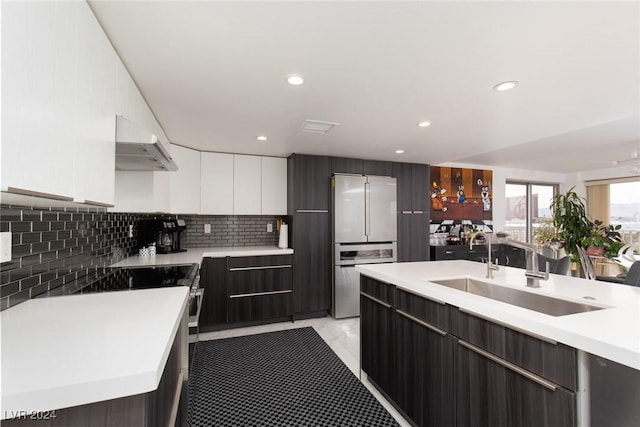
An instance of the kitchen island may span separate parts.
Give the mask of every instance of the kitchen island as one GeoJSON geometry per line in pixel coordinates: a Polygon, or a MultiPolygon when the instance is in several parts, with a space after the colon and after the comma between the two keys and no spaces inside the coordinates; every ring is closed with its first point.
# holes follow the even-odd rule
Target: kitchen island
{"type": "Polygon", "coordinates": [[[32,299],[0,313],[2,333],[2,404],[1,413],[3,425],[32,425],[46,419],[52,425],[165,425],[177,417],[186,417],[186,388],[188,373],[186,311],[188,290],[185,286],[168,288],[32,299]]]}
{"type": "MultiPolygon", "coordinates": [[[[523,270],[504,266],[494,273],[492,279],[486,279],[487,265],[469,261],[439,261],[435,262],[388,264],[357,266],[361,276],[361,352],[362,369],[416,424],[498,425],[528,422],[540,425],[590,425],[590,418],[599,419],[603,400],[590,398],[590,394],[600,396],[603,384],[595,371],[592,386],[588,383],[594,360],[614,366],[626,383],[618,382],[615,387],[631,387],[631,398],[636,395],[640,378],[640,288],[554,275],[541,283],[541,288],[528,288],[523,270]],[[458,283],[463,278],[469,278],[528,297],[559,299],[565,304],[590,310],[566,315],[551,315],[436,283],[458,283]]],[[[623,408],[615,414],[636,422],[639,416],[637,409],[623,408]]]]}

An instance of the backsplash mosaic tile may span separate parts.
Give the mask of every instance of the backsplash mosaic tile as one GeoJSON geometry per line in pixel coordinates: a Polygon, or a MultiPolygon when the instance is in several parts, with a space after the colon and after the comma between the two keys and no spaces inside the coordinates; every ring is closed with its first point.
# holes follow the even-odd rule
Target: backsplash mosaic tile
{"type": "Polygon", "coordinates": [[[278,234],[275,230],[275,224],[278,219],[282,219],[285,217],[254,215],[233,216],[203,215],[188,215],[179,217],[185,220],[186,228],[181,237],[183,247],[222,247],[245,246],[275,246],[278,242],[278,234]],[[211,224],[211,233],[204,233],[205,224],[211,224]],[[267,223],[273,224],[273,232],[267,232],[267,223]]]}
{"type": "MultiPolygon", "coordinates": [[[[2,205],[0,209],[0,231],[10,231],[12,235],[12,261],[0,264],[0,311],[8,308],[72,281],[99,275],[105,267],[136,253],[143,242],[138,241],[138,220],[155,217],[151,214],[115,213],[107,212],[105,208],[85,207],[30,207],[2,205]],[[134,225],[132,238],[128,237],[129,225],[134,225]]],[[[279,235],[275,230],[276,221],[285,217],[271,216],[225,216],[192,215],[179,217],[185,220],[187,228],[181,235],[183,248],[194,247],[251,246],[277,245],[279,235]],[[210,224],[212,233],[204,234],[204,224],[210,224]],[[267,223],[273,224],[273,232],[267,232],[267,223]]]]}
{"type": "Polygon", "coordinates": [[[92,274],[97,274],[99,270],[137,251],[138,244],[136,222],[146,216],[141,214],[109,213],[103,208],[85,207],[61,207],[37,208],[3,205],[0,209],[0,230],[12,232],[12,257],[11,261],[0,264],[0,309],[8,308],[35,296],[64,284],[92,274]],[[134,234],[132,238],[128,237],[129,225],[134,225],[134,234]]]}

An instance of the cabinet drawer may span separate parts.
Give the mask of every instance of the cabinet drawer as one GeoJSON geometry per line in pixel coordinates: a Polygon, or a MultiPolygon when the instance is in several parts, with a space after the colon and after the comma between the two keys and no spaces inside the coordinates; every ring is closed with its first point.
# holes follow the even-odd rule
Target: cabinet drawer
{"type": "Polygon", "coordinates": [[[227,286],[229,299],[241,295],[259,293],[271,293],[279,291],[292,291],[292,267],[275,269],[265,269],[230,271],[228,275],[228,284],[227,286]]]}
{"type": "Polygon", "coordinates": [[[228,299],[228,323],[252,322],[257,321],[283,318],[292,315],[293,311],[292,295],[291,291],[284,291],[287,293],[269,294],[262,294],[246,295],[235,298],[228,299]]]}
{"type": "Polygon", "coordinates": [[[449,246],[441,246],[435,247],[435,260],[455,260],[466,259],[468,254],[468,247],[465,245],[451,245],[449,246]]]}
{"type": "Polygon", "coordinates": [[[417,319],[442,330],[445,332],[450,332],[450,322],[451,312],[454,308],[441,302],[424,298],[425,297],[418,296],[406,291],[397,289],[395,297],[395,307],[402,314],[407,314],[417,319]]]}
{"type": "Polygon", "coordinates": [[[361,274],[360,276],[361,290],[361,294],[366,294],[367,297],[371,297],[385,304],[393,306],[394,304],[394,294],[395,286],[375,280],[361,274]]]}
{"type": "Polygon", "coordinates": [[[455,329],[455,335],[461,339],[499,357],[573,391],[577,390],[577,359],[576,350],[563,344],[535,337],[485,319],[459,309],[453,312],[453,325],[455,329]]]}
{"type": "Polygon", "coordinates": [[[289,255],[254,256],[248,257],[229,257],[229,268],[230,270],[255,267],[264,267],[292,266],[293,256],[289,254],[289,255]]]}

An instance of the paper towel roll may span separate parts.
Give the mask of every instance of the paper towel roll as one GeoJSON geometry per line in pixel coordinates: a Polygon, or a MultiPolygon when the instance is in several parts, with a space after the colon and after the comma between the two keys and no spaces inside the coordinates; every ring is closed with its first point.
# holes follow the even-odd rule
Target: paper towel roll
{"type": "Polygon", "coordinates": [[[288,225],[284,223],[282,223],[280,227],[279,241],[278,246],[279,248],[284,249],[288,248],[288,225]]]}

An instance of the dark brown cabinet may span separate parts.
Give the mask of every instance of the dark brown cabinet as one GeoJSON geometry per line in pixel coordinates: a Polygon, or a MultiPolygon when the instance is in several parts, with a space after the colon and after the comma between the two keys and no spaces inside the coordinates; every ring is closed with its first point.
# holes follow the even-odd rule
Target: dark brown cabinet
{"type": "Polygon", "coordinates": [[[293,315],[293,255],[275,255],[269,256],[211,258],[204,259],[201,274],[201,281],[204,285],[205,291],[200,320],[200,330],[205,332],[233,327],[290,319],[293,315]]]}
{"type": "Polygon", "coordinates": [[[389,176],[395,177],[393,170],[393,162],[380,161],[372,160],[364,160],[363,167],[363,174],[366,175],[389,176]]]}
{"type": "Polygon", "coordinates": [[[322,316],[327,314],[331,306],[331,255],[330,216],[329,212],[306,212],[295,214],[292,219],[291,246],[294,250],[295,265],[294,270],[294,310],[297,317],[322,316]]]}
{"type": "Polygon", "coordinates": [[[429,299],[361,275],[361,366],[376,386],[386,393],[398,408],[417,425],[478,426],[573,426],[576,422],[577,356],[574,348],[509,328],[445,303],[429,299]],[[387,350],[391,347],[395,348],[393,354],[387,350]]]}
{"type": "Polygon", "coordinates": [[[361,348],[361,368],[372,382],[376,384],[390,399],[395,400],[395,363],[394,322],[395,318],[393,306],[394,286],[379,282],[361,275],[360,324],[361,348]]]}
{"type": "Polygon", "coordinates": [[[287,166],[288,168],[288,190],[287,194],[288,200],[288,214],[292,215],[299,211],[318,210],[329,211],[330,207],[330,157],[294,154],[288,158],[287,166]]]}
{"type": "Polygon", "coordinates": [[[330,193],[331,161],[329,157],[294,154],[288,158],[288,207],[290,226],[290,244],[294,251],[294,273],[293,277],[294,299],[294,313],[297,318],[323,316],[327,314],[330,308],[331,286],[331,236],[330,193]]]}
{"type": "Polygon", "coordinates": [[[393,163],[393,173],[397,179],[398,238],[397,242],[398,250],[397,261],[401,262],[424,261],[429,260],[429,217],[428,202],[429,198],[428,191],[429,166],[423,164],[393,163]]]}
{"type": "Polygon", "coordinates": [[[352,174],[363,175],[363,161],[362,159],[331,157],[331,174],[339,173],[346,174],[352,174]]]}
{"type": "Polygon", "coordinates": [[[453,426],[455,421],[454,372],[454,356],[455,340],[452,336],[436,325],[447,326],[449,317],[449,307],[402,291],[396,290],[395,344],[396,352],[396,405],[419,426],[453,426]]]}
{"type": "Polygon", "coordinates": [[[576,401],[574,393],[554,384],[542,380],[520,368],[460,340],[456,349],[456,427],[475,426],[533,426],[537,427],[554,426],[576,426],[576,401]]]}

